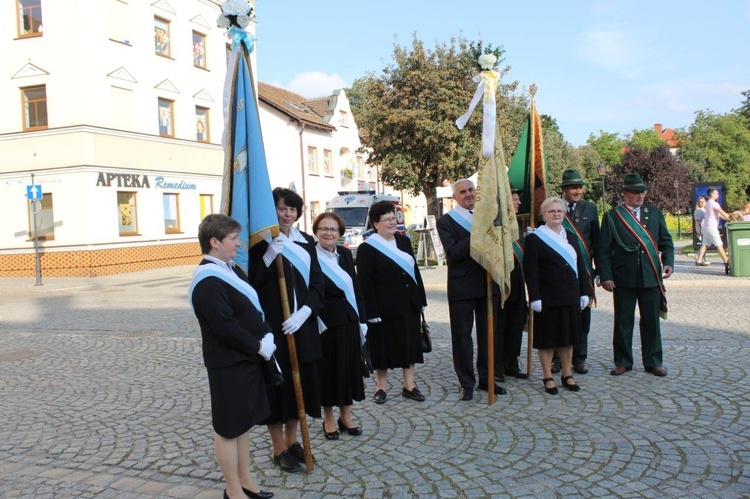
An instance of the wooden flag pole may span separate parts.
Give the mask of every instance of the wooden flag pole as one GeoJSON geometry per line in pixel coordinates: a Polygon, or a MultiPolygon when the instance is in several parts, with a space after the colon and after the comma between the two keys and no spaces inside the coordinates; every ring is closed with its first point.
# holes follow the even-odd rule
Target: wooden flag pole
{"type": "Polygon", "coordinates": [[[493,405],[495,401],[495,397],[494,388],[495,384],[494,375],[495,368],[494,343],[494,312],[492,290],[492,285],[493,281],[489,272],[486,272],[487,314],[487,346],[488,350],[487,354],[488,362],[488,405],[493,405]]]}
{"type": "MultiPolygon", "coordinates": [[[[299,369],[295,338],[293,334],[286,335],[289,354],[291,365],[294,388],[298,411],[298,415],[304,450],[306,470],[310,474],[313,470],[313,460],[308,429],[299,369]]],[[[276,263],[278,275],[279,291],[280,293],[284,322],[290,317],[291,313],[287,295],[287,291],[282,256],[280,253],[276,258],[276,263]]]]}

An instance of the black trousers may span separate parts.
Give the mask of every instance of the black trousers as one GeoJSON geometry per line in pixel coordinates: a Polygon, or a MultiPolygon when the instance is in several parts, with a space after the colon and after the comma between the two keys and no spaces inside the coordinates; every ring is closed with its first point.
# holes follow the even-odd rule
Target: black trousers
{"type": "MultiPolygon", "coordinates": [[[[473,353],[474,347],[472,335],[473,327],[476,323],[477,351],[476,368],[480,384],[488,384],[487,322],[487,297],[465,300],[457,300],[449,301],[449,313],[451,328],[452,349],[454,368],[461,387],[468,389],[476,385],[477,378],[474,371],[473,360],[473,353]]],[[[502,359],[502,334],[495,327],[495,359],[502,359]],[[501,352],[498,355],[498,344],[501,352]]],[[[493,301],[495,318],[499,314],[497,297],[493,301]]],[[[496,360],[495,365],[500,363],[496,360]]]]}
{"type": "Polygon", "coordinates": [[[588,350],[587,346],[591,320],[591,307],[586,307],[581,313],[581,328],[582,330],[581,343],[574,346],[573,361],[574,365],[581,363],[582,365],[586,362],[588,350]]]}
{"type": "Polygon", "coordinates": [[[519,300],[514,302],[506,301],[503,308],[500,309],[497,315],[497,331],[501,336],[504,341],[495,343],[496,373],[511,373],[518,372],[520,368],[518,360],[521,352],[523,332],[523,329],[527,321],[528,309],[526,300],[519,300]]]}

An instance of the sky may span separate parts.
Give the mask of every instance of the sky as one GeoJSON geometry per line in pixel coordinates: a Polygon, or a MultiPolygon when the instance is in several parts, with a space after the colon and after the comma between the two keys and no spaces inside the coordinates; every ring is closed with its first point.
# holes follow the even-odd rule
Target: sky
{"type": "Polygon", "coordinates": [[[600,131],[619,134],[623,138],[634,130],[651,129],[656,122],[673,129],[689,127],[697,111],[706,109],[723,114],[741,106],[743,99],[739,92],[750,89],[750,0],[691,0],[678,2],[555,0],[539,0],[532,2],[495,0],[450,2],[439,0],[324,0],[256,0],[258,80],[313,98],[328,95],[335,89],[351,86],[354,80],[370,72],[378,75],[392,60],[394,44],[410,47],[414,32],[428,49],[459,35],[505,48],[505,64],[512,67],[505,81],[518,81],[520,91],[527,92],[530,84],[537,84],[536,104],[539,112],[555,118],[565,139],[575,146],[584,145],[590,134],[598,135],[600,131]]]}

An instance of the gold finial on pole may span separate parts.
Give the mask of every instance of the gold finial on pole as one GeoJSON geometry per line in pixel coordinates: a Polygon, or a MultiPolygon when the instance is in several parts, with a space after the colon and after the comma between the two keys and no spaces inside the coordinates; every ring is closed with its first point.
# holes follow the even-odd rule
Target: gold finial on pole
{"type": "Polygon", "coordinates": [[[532,99],[534,98],[537,91],[537,85],[535,84],[531,84],[529,88],[530,96],[531,94],[532,99]]]}

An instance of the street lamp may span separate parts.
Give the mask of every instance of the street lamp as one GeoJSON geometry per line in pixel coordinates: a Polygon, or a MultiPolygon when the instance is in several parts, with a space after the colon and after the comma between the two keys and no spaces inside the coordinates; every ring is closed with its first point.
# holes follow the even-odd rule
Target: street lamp
{"type": "Polygon", "coordinates": [[[681,240],[681,211],[679,205],[679,184],[680,186],[679,180],[675,179],[673,183],[675,191],[675,198],[676,208],[678,219],[678,240],[681,240]]]}
{"type": "Polygon", "coordinates": [[[602,199],[601,197],[602,205],[602,215],[605,210],[605,183],[604,179],[606,175],[606,165],[602,162],[600,162],[597,167],[598,173],[601,179],[602,185],[602,199]]]}

